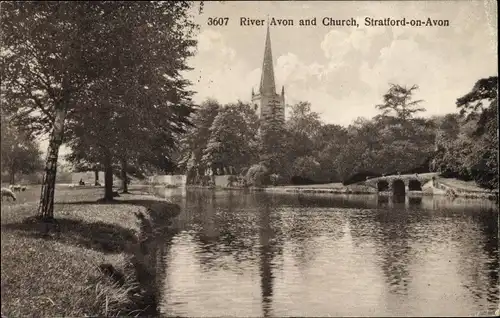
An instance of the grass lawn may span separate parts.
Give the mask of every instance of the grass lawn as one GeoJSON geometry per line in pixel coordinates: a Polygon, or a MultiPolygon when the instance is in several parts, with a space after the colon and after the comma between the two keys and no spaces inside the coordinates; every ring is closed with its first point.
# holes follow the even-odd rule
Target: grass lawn
{"type": "Polygon", "coordinates": [[[455,190],[469,192],[490,192],[489,190],[479,187],[475,181],[466,181],[460,180],[453,178],[439,178],[438,181],[443,184],[450,187],[454,188],[455,190]]]}
{"type": "MultiPolygon", "coordinates": [[[[113,315],[130,313],[134,308],[129,291],[135,286],[119,284],[100,271],[98,266],[103,263],[109,263],[119,269],[124,268],[129,250],[137,241],[137,235],[140,229],[134,212],[145,212],[147,206],[162,200],[149,195],[139,193],[125,194],[118,198],[115,203],[100,203],[96,201],[103,196],[103,188],[79,188],[57,187],[55,202],[55,216],[60,225],[60,235],[53,237],[42,236],[39,231],[40,225],[25,222],[26,218],[32,216],[36,213],[40,191],[40,187],[32,187],[23,192],[17,192],[18,200],[14,202],[3,201],[1,209],[1,308],[2,316],[13,317],[34,315],[47,317],[64,316],[80,317],[87,315],[94,316],[113,315]]],[[[126,281],[133,281],[129,276],[126,281]]]]}

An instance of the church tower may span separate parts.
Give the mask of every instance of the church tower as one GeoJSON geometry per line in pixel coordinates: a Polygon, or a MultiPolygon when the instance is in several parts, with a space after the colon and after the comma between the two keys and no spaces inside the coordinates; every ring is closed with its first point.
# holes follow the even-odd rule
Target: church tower
{"type": "Polygon", "coordinates": [[[284,86],[281,90],[281,95],[276,93],[276,89],[274,73],[269,24],[268,22],[264,54],[261,78],[259,90],[257,95],[252,88],[252,106],[259,118],[268,121],[278,121],[284,123],[285,119],[285,105],[284,86]]]}

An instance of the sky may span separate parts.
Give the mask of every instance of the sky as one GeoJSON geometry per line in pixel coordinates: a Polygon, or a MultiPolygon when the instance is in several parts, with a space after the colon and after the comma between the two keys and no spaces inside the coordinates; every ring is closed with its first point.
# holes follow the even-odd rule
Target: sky
{"type": "Polygon", "coordinates": [[[263,19],[294,19],[294,26],[270,26],[277,90],[284,86],[287,105],[303,101],[310,101],[312,110],[319,113],[324,122],[347,126],[359,116],[370,118],[379,113],[374,106],[382,102],[382,97],[391,83],[409,86],[419,85],[414,97],[425,101],[421,104],[427,111],[421,115],[426,116],[456,112],[456,99],[469,92],[479,78],[497,75],[497,9],[494,1],[365,1],[361,2],[307,1],[259,2],[255,1],[213,1],[205,2],[203,13],[198,15],[197,7],[192,11],[196,22],[200,24],[197,53],[188,63],[194,69],[184,75],[193,82],[192,89],[197,92],[194,100],[199,103],[210,97],[224,104],[238,101],[250,101],[252,86],[257,92],[260,79],[266,32],[266,23],[261,26],[240,26],[240,18],[263,19]],[[377,18],[449,20],[449,27],[386,27],[364,26],[365,17],[377,18]],[[360,27],[338,26],[324,26],[321,22],[324,17],[339,19],[356,18],[360,27]],[[227,17],[229,22],[224,26],[208,26],[208,18],[227,17]],[[317,18],[317,26],[298,26],[299,19],[317,18]]]}
{"type": "MultiPolygon", "coordinates": [[[[204,3],[204,11],[199,14],[197,5],[192,11],[195,22],[199,24],[197,54],[188,61],[193,69],[183,75],[193,83],[191,89],[197,92],[194,98],[197,103],[211,97],[224,104],[239,101],[250,102],[252,88],[258,91],[262,66],[267,23],[261,26],[240,26],[240,19],[294,19],[294,26],[270,26],[277,90],[284,86],[287,105],[307,100],[324,122],[346,126],[359,117],[371,118],[379,113],[376,108],[391,83],[410,86],[419,85],[415,98],[424,100],[425,116],[456,112],[455,100],[470,91],[476,81],[480,78],[497,75],[497,9],[494,1],[361,1],[357,2],[339,1],[209,1],[204,3]],[[363,24],[366,17],[401,19],[448,19],[450,27],[368,27],[363,24]],[[325,16],[340,19],[355,18],[360,27],[324,26],[321,22],[325,16]],[[208,18],[227,17],[227,26],[208,26],[208,18]],[[298,26],[299,19],[316,18],[317,26],[298,26]]],[[[48,141],[44,139],[39,146],[46,153],[48,141]]],[[[62,158],[69,150],[63,146],[60,153],[62,158]]]]}

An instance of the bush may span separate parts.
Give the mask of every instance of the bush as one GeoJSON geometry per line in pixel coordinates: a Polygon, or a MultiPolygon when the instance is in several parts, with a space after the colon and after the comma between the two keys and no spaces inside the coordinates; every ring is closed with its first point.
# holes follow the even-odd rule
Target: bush
{"type": "Polygon", "coordinates": [[[211,176],[205,175],[203,176],[201,176],[201,185],[204,186],[211,186],[211,185],[213,182],[211,176]]]}
{"type": "Polygon", "coordinates": [[[299,176],[293,176],[291,179],[291,183],[294,185],[306,185],[315,184],[316,182],[308,178],[299,176]]]}
{"type": "Polygon", "coordinates": [[[274,174],[270,175],[270,181],[273,186],[277,186],[280,182],[280,175],[278,174],[274,174]]]}
{"type": "Polygon", "coordinates": [[[257,186],[257,187],[266,185],[270,184],[270,179],[269,172],[266,166],[265,166],[261,164],[257,164],[250,167],[250,168],[247,173],[246,178],[248,185],[253,186],[257,186]]]}
{"type": "Polygon", "coordinates": [[[293,171],[293,175],[305,179],[313,180],[319,174],[320,170],[320,165],[314,157],[310,156],[303,156],[295,159],[292,169],[293,171]]]}

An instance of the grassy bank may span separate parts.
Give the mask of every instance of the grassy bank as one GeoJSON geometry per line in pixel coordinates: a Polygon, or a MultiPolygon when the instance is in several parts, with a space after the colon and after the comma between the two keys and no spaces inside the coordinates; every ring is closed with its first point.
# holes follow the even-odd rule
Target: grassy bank
{"type": "Polygon", "coordinates": [[[173,216],[173,209],[166,202],[149,195],[138,193],[124,194],[113,203],[96,202],[102,195],[103,189],[58,188],[56,192],[55,217],[59,220],[60,232],[49,236],[41,235],[40,224],[25,221],[36,212],[40,188],[35,187],[18,194],[18,201],[14,203],[3,201],[1,212],[1,255],[2,261],[1,276],[1,306],[2,316],[12,317],[37,315],[42,316],[108,316],[141,314],[149,304],[144,303],[142,295],[146,292],[141,288],[140,272],[146,270],[145,255],[138,255],[137,251],[144,240],[144,236],[137,214],[141,212],[148,217],[153,209],[166,218],[173,216]],[[118,271],[111,274],[109,264],[118,271]]]}

